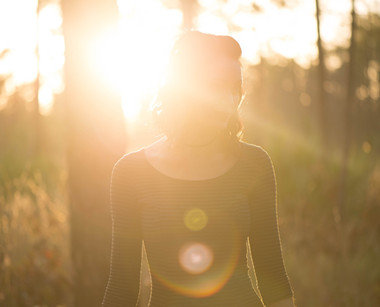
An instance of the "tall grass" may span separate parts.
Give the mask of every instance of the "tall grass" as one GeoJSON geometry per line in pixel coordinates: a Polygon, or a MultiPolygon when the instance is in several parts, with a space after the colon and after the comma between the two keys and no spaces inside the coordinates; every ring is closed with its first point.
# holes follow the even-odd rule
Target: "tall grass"
{"type": "Polygon", "coordinates": [[[340,191],[340,165],[339,152],[332,151],[323,160],[318,150],[300,145],[285,146],[279,142],[268,144],[276,169],[278,184],[278,195],[280,222],[285,261],[294,289],[298,306],[332,306],[380,306],[380,267],[378,263],[380,255],[380,161],[375,152],[369,154],[357,149],[351,157],[347,178],[345,205],[340,212],[338,204],[340,191]]]}
{"type": "Polygon", "coordinates": [[[0,258],[0,306],[14,307],[33,306],[69,306],[71,302],[71,290],[72,284],[69,252],[70,248],[68,238],[69,231],[67,217],[67,201],[65,195],[65,177],[62,173],[60,182],[53,182],[59,192],[57,197],[53,198],[49,195],[47,185],[41,172],[36,169],[26,167],[20,175],[13,178],[6,177],[7,172],[2,171],[0,201],[0,258]]]}

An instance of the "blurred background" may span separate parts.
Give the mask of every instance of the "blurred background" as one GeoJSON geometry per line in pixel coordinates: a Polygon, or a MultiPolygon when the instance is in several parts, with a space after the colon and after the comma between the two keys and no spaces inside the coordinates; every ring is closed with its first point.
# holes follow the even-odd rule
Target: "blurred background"
{"type": "MultiPolygon", "coordinates": [[[[152,122],[152,105],[173,41],[182,30],[190,28],[212,33],[232,35],[242,45],[246,95],[241,112],[245,130],[243,140],[264,147],[272,157],[277,177],[279,222],[285,263],[299,306],[380,306],[380,110],[380,0],[100,0],[0,0],[0,306],[12,307],[35,306],[99,306],[108,280],[111,237],[111,222],[109,210],[109,184],[113,165],[124,153],[136,150],[158,139],[160,135],[152,122]]],[[[141,307],[146,301],[150,281],[145,262],[142,278],[141,307]]]]}

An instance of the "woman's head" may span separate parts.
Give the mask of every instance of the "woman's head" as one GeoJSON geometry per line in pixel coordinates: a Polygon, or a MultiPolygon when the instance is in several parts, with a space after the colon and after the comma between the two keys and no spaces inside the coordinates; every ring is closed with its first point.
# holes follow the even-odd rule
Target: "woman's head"
{"type": "Polygon", "coordinates": [[[171,53],[166,79],[157,96],[158,103],[157,118],[159,126],[168,137],[185,138],[190,134],[202,134],[206,137],[222,133],[229,139],[234,140],[238,139],[242,130],[242,126],[238,116],[238,110],[242,96],[242,86],[240,62],[241,49],[238,43],[232,37],[207,34],[196,31],[190,31],[183,34],[176,42],[171,53]]]}

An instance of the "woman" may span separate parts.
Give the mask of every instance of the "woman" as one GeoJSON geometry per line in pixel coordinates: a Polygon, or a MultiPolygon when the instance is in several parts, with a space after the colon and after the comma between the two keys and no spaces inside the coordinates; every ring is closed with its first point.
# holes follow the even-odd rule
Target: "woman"
{"type": "Polygon", "coordinates": [[[241,53],[240,45],[232,38],[191,31],[182,35],[173,47],[166,80],[157,97],[160,104],[156,119],[166,136],[149,146],[123,156],[114,166],[111,184],[111,211],[113,224],[111,264],[110,275],[103,302],[102,307],[135,306],[138,300],[142,244],[144,240],[152,281],[150,307],[229,306],[293,306],[293,293],[283,263],[277,220],[275,177],[270,158],[262,148],[239,140],[242,128],[238,116],[238,110],[242,96],[241,70],[239,60],[241,53]],[[260,293],[254,292],[248,273],[247,256],[252,256],[260,293]],[[250,255],[245,250],[249,244],[250,255]]]}

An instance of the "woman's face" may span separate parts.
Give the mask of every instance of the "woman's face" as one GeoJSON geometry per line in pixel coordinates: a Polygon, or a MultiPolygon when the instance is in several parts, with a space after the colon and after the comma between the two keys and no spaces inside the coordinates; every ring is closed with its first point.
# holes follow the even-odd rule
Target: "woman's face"
{"type": "Polygon", "coordinates": [[[185,130],[196,135],[201,136],[205,139],[213,137],[225,129],[232,114],[236,112],[241,98],[241,74],[240,63],[225,57],[220,57],[215,59],[204,68],[197,79],[187,84],[188,94],[184,99],[187,99],[189,106],[189,113],[187,117],[186,126],[185,130]]]}

